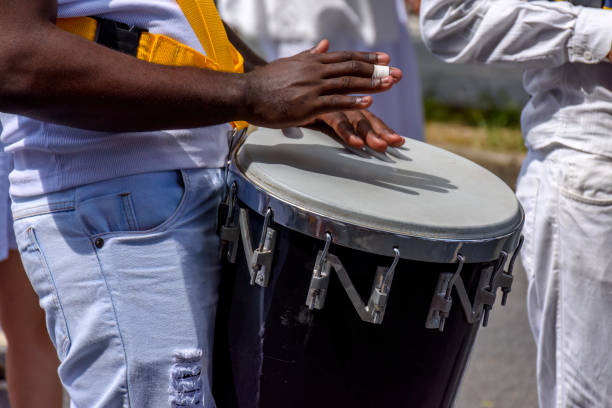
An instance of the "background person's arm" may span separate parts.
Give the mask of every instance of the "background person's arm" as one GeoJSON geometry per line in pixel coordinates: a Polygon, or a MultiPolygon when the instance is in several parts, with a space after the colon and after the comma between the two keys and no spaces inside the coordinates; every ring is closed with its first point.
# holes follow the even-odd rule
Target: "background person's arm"
{"type": "Polygon", "coordinates": [[[427,47],[436,55],[447,62],[460,63],[504,63],[529,67],[554,67],[568,62],[590,64],[600,62],[607,59],[612,47],[612,11],[574,6],[567,2],[508,0],[421,0],[421,32],[427,47]]]}
{"type": "Polygon", "coordinates": [[[56,27],[57,0],[0,0],[0,111],[19,114],[41,120],[81,128],[106,131],[139,131],[180,128],[190,128],[241,120],[270,127],[282,127],[305,122],[324,112],[365,108],[371,104],[371,97],[356,97],[347,94],[379,92],[390,88],[394,82],[391,77],[372,80],[373,64],[389,56],[373,53],[332,53],[317,55],[306,52],[291,58],[273,62],[250,73],[242,75],[185,67],[168,67],[144,62],[66,32],[56,27]]]}

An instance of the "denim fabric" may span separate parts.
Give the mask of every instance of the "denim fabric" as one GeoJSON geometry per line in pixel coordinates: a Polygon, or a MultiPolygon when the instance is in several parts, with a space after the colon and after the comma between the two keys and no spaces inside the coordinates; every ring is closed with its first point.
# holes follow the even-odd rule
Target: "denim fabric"
{"type": "MultiPolygon", "coordinates": [[[[8,250],[16,248],[15,238],[13,233],[12,220],[10,209],[9,184],[8,175],[12,167],[12,160],[11,156],[3,151],[2,145],[0,145],[0,261],[4,260],[8,255],[8,250]]],[[[2,129],[0,125],[0,131],[2,129]]]]}
{"type": "Polygon", "coordinates": [[[222,169],[195,169],[134,175],[110,180],[33,198],[13,200],[13,209],[18,246],[27,272],[46,312],[48,329],[61,361],[59,375],[75,407],[85,408],[102,407],[216,407],[211,393],[212,346],[220,269],[216,229],[217,211],[223,187],[222,169]]]}

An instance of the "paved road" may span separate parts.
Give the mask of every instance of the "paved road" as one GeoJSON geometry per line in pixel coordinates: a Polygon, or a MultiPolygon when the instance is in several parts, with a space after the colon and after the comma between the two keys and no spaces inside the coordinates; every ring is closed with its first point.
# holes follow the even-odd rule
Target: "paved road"
{"type": "Polygon", "coordinates": [[[525,295],[526,291],[526,277],[523,267],[517,263],[513,288],[506,308],[496,305],[493,309],[488,328],[481,328],[473,353],[472,358],[457,399],[456,408],[537,408],[537,394],[535,380],[535,369],[536,347],[527,322],[525,295]]]}

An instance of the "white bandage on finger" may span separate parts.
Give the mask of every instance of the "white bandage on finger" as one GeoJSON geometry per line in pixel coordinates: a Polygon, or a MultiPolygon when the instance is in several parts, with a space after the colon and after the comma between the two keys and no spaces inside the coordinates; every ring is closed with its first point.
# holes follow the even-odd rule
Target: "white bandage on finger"
{"type": "Polygon", "coordinates": [[[389,66],[379,65],[374,65],[374,69],[373,73],[372,78],[380,78],[385,77],[390,75],[390,68],[389,66]]]}

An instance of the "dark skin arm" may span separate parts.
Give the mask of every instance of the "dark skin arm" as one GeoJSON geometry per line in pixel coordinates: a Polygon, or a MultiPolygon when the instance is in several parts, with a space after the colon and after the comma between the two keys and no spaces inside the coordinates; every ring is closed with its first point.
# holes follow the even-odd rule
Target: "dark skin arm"
{"type": "MultiPolygon", "coordinates": [[[[334,112],[319,115],[312,120],[305,123],[303,125],[321,130],[332,135],[336,135],[349,145],[355,148],[361,148],[366,144],[373,149],[379,151],[385,151],[388,146],[399,146],[404,143],[404,139],[389,127],[380,119],[367,110],[361,110],[334,112]]],[[[268,63],[248,47],[234,31],[224,22],[227,34],[230,41],[243,56],[245,61],[245,71],[251,71],[268,63]]],[[[326,53],[329,46],[328,41],[323,41],[310,52],[316,54],[326,53]]],[[[392,74],[395,80],[399,82],[402,73],[398,70],[392,74]]],[[[385,65],[389,63],[388,56],[383,56],[378,62],[385,65]]]]}
{"type": "Polygon", "coordinates": [[[351,52],[316,54],[305,52],[293,57],[273,62],[252,72],[241,75],[187,67],[169,67],[147,63],[65,32],[55,26],[57,0],[0,0],[0,111],[18,114],[49,122],[87,129],[120,132],[199,127],[240,120],[267,127],[285,127],[307,122],[322,114],[342,110],[363,109],[371,104],[371,97],[349,96],[353,93],[373,93],[390,89],[393,79],[370,80],[374,64],[389,57],[383,54],[351,52]]]}

